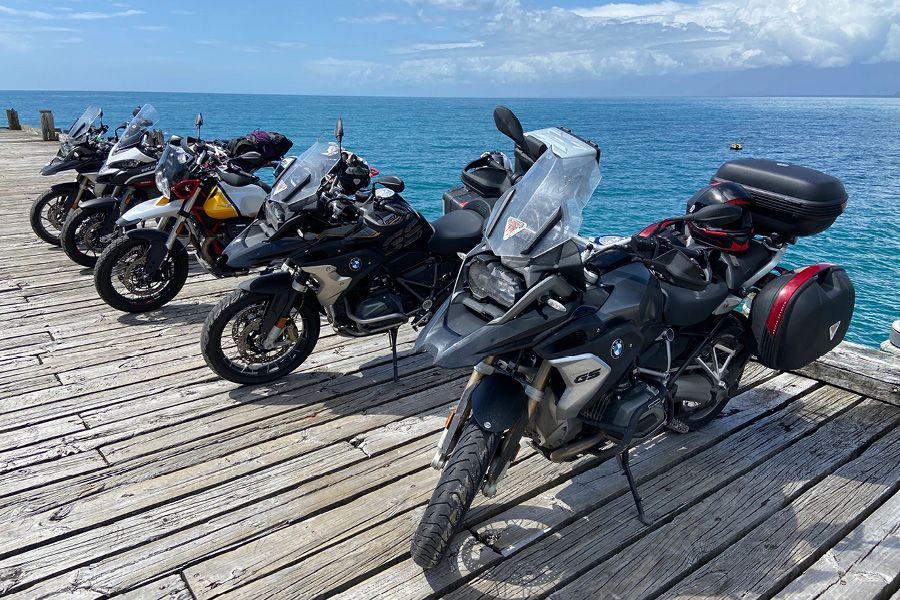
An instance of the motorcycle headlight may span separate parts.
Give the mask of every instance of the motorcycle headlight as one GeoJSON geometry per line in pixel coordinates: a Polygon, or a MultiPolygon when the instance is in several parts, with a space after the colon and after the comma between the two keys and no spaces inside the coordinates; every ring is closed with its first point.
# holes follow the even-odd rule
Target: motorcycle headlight
{"type": "Polygon", "coordinates": [[[280,203],[271,201],[266,201],[264,205],[266,222],[273,228],[277,229],[284,223],[284,208],[280,203]]]}
{"type": "Polygon", "coordinates": [[[155,181],[157,189],[161,192],[163,196],[167,198],[171,198],[170,191],[170,187],[168,178],[164,176],[160,171],[155,174],[155,181]]]}
{"type": "Polygon", "coordinates": [[[470,266],[468,272],[468,285],[473,296],[479,300],[490,299],[507,308],[512,307],[524,294],[526,289],[524,280],[516,273],[504,267],[498,262],[485,262],[476,258],[470,266]]]}

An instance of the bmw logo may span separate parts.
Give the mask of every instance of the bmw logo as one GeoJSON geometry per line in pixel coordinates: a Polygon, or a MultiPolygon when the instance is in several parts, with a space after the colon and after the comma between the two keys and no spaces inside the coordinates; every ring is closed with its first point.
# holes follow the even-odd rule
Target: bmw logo
{"type": "Polygon", "coordinates": [[[616,339],[612,344],[610,349],[612,357],[617,360],[621,355],[623,351],[624,347],[623,343],[621,339],[616,339]]]}
{"type": "Polygon", "coordinates": [[[362,265],[362,260],[358,257],[354,257],[350,259],[349,266],[351,270],[356,271],[360,269],[362,265]]]}

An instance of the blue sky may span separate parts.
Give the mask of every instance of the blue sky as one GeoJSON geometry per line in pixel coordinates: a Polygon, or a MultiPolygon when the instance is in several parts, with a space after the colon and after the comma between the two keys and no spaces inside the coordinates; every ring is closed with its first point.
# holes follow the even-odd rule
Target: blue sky
{"type": "Polygon", "coordinates": [[[402,0],[273,2],[268,0],[115,2],[96,0],[0,0],[0,89],[46,89],[235,92],[306,94],[516,96],[895,94],[900,90],[900,0],[668,0],[611,3],[600,0],[402,0]]]}

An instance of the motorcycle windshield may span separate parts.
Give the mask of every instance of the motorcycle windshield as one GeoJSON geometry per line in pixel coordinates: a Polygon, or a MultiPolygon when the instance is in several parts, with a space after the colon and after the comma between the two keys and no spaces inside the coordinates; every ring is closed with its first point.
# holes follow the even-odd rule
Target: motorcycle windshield
{"type": "Polygon", "coordinates": [[[301,208],[304,200],[315,194],[318,190],[322,180],[338,163],[340,159],[340,149],[337,143],[320,141],[315,143],[295,159],[280,175],[268,199],[269,201],[288,205],[293,209],[301,208]]]}
{"type": "Polygon", "coordinates": [[[577,235],[582,222],[582,212],[602,178],[597,148],[561,129],[554,128],[528,133],[544,142],[548,148],[520,180],[499,199],[486,229],[487,242],[494,255],[504,257],[537,256],[577,235]]]}
{"type": "Polygon", "coordinates": [[[156,109],[151,104],[145,104],[131,120],[117,142],[110,151],[110,158],[119,151],[135,145],[140,142],[143,135],[152,125],[156,123],[158,118],[156,109]]]}
{"type": "Polygon", "coordinates": [[[193,155],[181,146],[171,144],[167,144],[160,158],[155,171],[155,178],[156,186],[165,197],[171,197],[170,193],[172,185],[183,178],[184,174],[189,168],[190,164],[193,159],[193,155]]]}
{"type": "Polygon", "coordinates": [[[80,140],[87,137],[93,123],[99,116],[101,112],[101,108],[94,106],[88,106],[83,113],[72,125],[67,132],[67,139],[70,141],[80,140]]]}

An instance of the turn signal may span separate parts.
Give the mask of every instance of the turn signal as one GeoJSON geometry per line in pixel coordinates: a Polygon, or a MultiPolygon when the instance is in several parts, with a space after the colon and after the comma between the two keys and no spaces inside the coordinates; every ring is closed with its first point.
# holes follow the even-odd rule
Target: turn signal
{"type": "Polygon", "coordinates": [[[444,427],[444,430],[448,428],[455,414],[455,409],[451,409],[451,410],[446,420],[444,427]]]}

